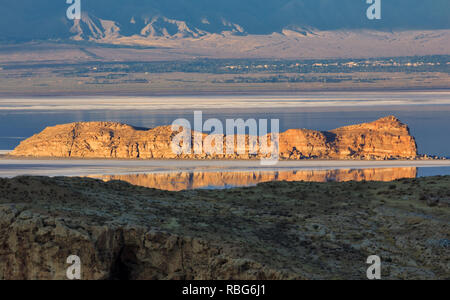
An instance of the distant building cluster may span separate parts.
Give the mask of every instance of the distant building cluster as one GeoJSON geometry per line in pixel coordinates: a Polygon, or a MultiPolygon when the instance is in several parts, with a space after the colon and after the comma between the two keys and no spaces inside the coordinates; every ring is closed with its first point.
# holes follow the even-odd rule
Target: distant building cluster
{"type": "Polygon", "coordinates": [[[420,71],[428,71],[427,67],[449,66],[448,58],[442,57],[433,58],[429,57],[392,58],[369,60],[350,60],[346,59],[326,60],[296,61],[272,61],[270,63],[257,63],[254,61],[241,61],[236,64],[228,64],[221,67],[220,69],[225,72],[247,72],[252,70],[257,71],[280,72],[314,72],[318,71],[325,72],[338,72],[353,69],[351,70],[360,69],[363,71],[375,71],[378,69],[385,70],[391,68],[401,69],[422,68],[420,71]]]}

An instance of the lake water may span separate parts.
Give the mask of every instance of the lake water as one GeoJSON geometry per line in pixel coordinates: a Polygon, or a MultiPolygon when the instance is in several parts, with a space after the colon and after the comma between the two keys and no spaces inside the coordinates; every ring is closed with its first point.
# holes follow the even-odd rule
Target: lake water
{"type": "MultiPolygon", "coordinates": [[[[450,157],[450,92],[438,92],[327,93],[313,93],[298,95],[168,97],[104,97],[12,99],[0,99],[0,149],[13,149],[23,140],[41,131],[46,127],[66,123],[84,121],[110,121],[126,123],[138,127],[152,128],[158,126],[171,124],[175,119],[184,118],[193,123],[194,111],[203,111],[203,119],[216,118],[223,122],[227,119],[279,119],[281,132],[292,128],[305,128],[319,130],[329,130],[348,125],[373,121],[389,115],[394,115],[409,126],[412,134],[416,139],[420,153],[450,157]]],[[[378,180],[382,181],[436,175],[450,175],[450,167],[425,167],[407,166],[400,168],[376,168],[366,167],[337,169],[332,166],[323,166],[318,170],[291,169],[275,170],[263,170],[256,168],[248,168],[244,170],[182,170],[173,165],[170,170],[163,166],[159,166],[160,170],[129,172],[132,167],[126,165],[122,166],[119,172],[98,168],[89,162],[76,166],[65,167],[57,164],[49,167],[57,170],[49,175],[46,166],[29,167],[19,164],[15,165],[7,165],[0,159],[0,177],[25,174],[57,176],[87,176],[108,180],[118,179],[145,186],[173,190],[201,188],[223,188],[254,185],[261,182],[282,180],[329,181],[368,180],[378,180]]]]}
{"type": "Polygon", "coordinates": [[[434,168],[412,168],[393,168],[341,169],[317,170],[264,171],[218,172],[182,172],[134,174],[122,175],[91,175],[87,177],[108,181],[115,180],[125,181],[134,185],[164,190],[175,191],[198,189],[226,189],[240,187],[247,187],[254,186],[260,183],[277,181],[331,182],[364,181],[392,181],[407,178],[415,178],[427,176],[446,175],[450,175],[450,167],[434,168]]]}
{"type": "Polygon", "coordinates": [[[426,176],[445,175],[450,175],[450,160],[414,161],[323,161],[319,160],[281,161],[275,166],[262,166],[259,161],[214,161],[174,160],[128,160],[90,159],[86,160],[78,159],[25,159],[0,158],[0,177],[13,177],[22,175],[43,176],[68,176],[87,177],[99,179],[106,181],[115,180],[125,181],[135,185],[174,191],[194,189],[218,189],[253,186],[259,183],[274,181],[340,182],[349,181],[391,181],[404,178],[414,178],[426,176]]]}
{"type": "Polygon", "coordinates": [[[292,128],[305,128],[319,130],[329,130],[343,126],[372,121],[388,115],[395,115],[403,122],[409,125],[412,134],[416,139],[420,153],[450,157],[450,92],[387,92],[385,93],[318,93],[294,96],[200,97],[180,98],[160,97],[138,98],[87,98],[69,99],[65,98],[37,99],[0,99],[0,149],[12,149],[25,139],[49,126],[65,123],[84,121],[112,121],[125,123],[135,126],[148,128],[171,124],[175,119],[184,118],[193,122],[193,112],[200,109],[203,113],[203,119],[216,118],[224,122],[228,119],[279,119],[281,132],[292,128]]]}
{"type": "Polygon", "coordinates": [[[212,161],[144,160],[88,160],[54,159],[43,160],[37,159],[20,159],[0,158],[0,177],[12,177],[24,175],[41,176],[68,176],[87,177],[99,179],[106,181],[117,180],[125,181],[135,185],[173,191],[196,189],[220,189],[253,186],[260,183],[275,181],[337,182],[354,181],[391,181],[399,179],[441,175],[450,175],[450,161],[303,161],[281,161],[275,166],[261,166],[258,161],[212,161]]]}

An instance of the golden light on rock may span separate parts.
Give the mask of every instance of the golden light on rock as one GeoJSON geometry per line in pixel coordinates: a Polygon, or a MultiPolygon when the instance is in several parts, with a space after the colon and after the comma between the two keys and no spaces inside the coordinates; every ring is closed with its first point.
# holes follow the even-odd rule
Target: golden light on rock
{"type": "Polygon", "coordinates": [[[232,171],[226,172],[182,172],[160,173],[121,175],[94,175],[88,177],[101,179],[105,181],[119,180],[127,182],[134,185],[170,191],[177,191],[193,189],[238,187],[256,185],[259,183],[277,181],[296,181],[319,182],[338,181],[336,182],[355,181],[391,181],[404,178],[416,178],[417,174],[417,168],[412,167],[408,168],[389,168],[355,169],[318,170],[282,171],[271,172],[265,171],[259,171],[253,172],[249,171],[237,172],[232,171]]]}
{"type": "MultiPolygon", "coordinates": [[[[204,151],[200,154],[177,154],[172,150],[171,143],[177,132],[172,131],[171,126],[165,126],[152,129],[137,129],[128,125],[110,122],[81,122],[50,127],[22,142],[10,155],[14,156],[35,157],[84,158],[146,159],[256,159],[269,156],[258,152],[257,156],[248,153],[249,135],[244,136],[247,151],[243,154],[239,154],[235,145],[235,154],[227,155],[214,153],[208,154],[204,151]]],[[[415,139],[410,135],[408,126],[402,123],[395,116],[389,116],[371,123],[367,123],[340,128],[327,132],[303,129],[291,129],[279,134],[279,159],[291,160],[308,159],[357,159],[362,160],[409,159],[417,158],[418,154],[415,139]]],[[[203,143],[207,135],[203,133],[203,143]]]]}

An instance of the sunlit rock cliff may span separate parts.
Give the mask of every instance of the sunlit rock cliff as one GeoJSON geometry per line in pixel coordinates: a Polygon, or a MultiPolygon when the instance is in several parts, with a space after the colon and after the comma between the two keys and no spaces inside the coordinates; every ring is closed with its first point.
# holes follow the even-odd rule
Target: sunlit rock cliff
{"type": "MultiPolygon", "coordinates": [[[[16,156],[39,157],[84,158],[112,158],[135,159],[250,159],[261,158],[270,156],[258,150],[257,154],[249,154],[249,135],[244,136],[246,147],[245,153],[239,153],[235,143],[234,154],[228,154],[206,153],[207,147],[203,147],[203,153],[179,154],[175,153],[172,148],[172,141],[179,133],[172,130],[171,126],[158,127],[153,129],[140,129],[124,124],[109,122],[83,122],[60,125],[48,128],[21,143],[10,155],[16,156]]],[[[356,159],[373,160],[396,159],[412,159],[418,156],[415,139],[410,135],[408,127],[392,115],[378,120],[374,122],[340,128],[327,132],[303,129],[292,129],[279,134],[279,158],[292,160],[305,159],[356,159]]],[[[214,149],[218,145],[213,142],[205,143],[207,135],[203,134],[202,140],[204,145],[212,145],[214,149]]],[[[224,153],[226,148],[224,136],[220,136],[224,142],[224,153]]],[[[271,135],[267,136],[270,143],[271,135]]]]}

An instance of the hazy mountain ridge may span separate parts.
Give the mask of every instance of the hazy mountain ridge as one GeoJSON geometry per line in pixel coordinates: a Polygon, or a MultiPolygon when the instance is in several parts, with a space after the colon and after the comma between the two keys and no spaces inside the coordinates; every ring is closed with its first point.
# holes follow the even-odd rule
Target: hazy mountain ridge
{"type": "Polygon", "coordinates": [[[87,40],[107,38],[116,37],[120,36],[120,29],[119,25],[115,22],[110,20],[104,20],[94,17],[92,17],[87,14],[83,14],[81,20],[74,20],[74,24],[70,29],[70,33],[74,34],[71,38],[75,40],[87,40]]]}
{"type": "Polygon", "coordinates": [[[138,0],[119,0],[111,2],[106,0],[82,1],[83,18],[79,21],[71,21],[66,18],[67,5],[65,1],[45,0],[36,1],[24,0],[19,2],[4,0],[0,0],[0,39],[5,40],[56,39],[66,39],[72,37],[87,39],[95,39],[116,34],[119,28],[122,36],[141,35],[175,37],[200,37],[208,34],[219,34],[226,32],[270,35],[274,33],[280,33],[287,28],[317,28],[317,30],[345,30],[364,29],[388,31],[438,29],[450,29],[450,21],[446,13],[450,10],[450,2],[445,0],[397,0],[383,1],[383,19],[378,21],[368,21],[365,12],[368,6],[365,1],[353,0],[330,1],[326,0],[229,0],[225,2],[217,0],[156,0],[152,1],[138,0]]]}
{"type": "MultiPolygon", "coordinates": [[[[133,16],[130,19],[129,24],[122,25],[113,20],[109,20],[101,19],[87,13],[83,13],[80,20],[74,20],[73,26],[70,29],[70,33],[73,34],[70,38],[74,40],[98,40],[125,37],[150,38],[148,39],[159,38],[175,39],[184,38],[198,38],[207,36],[215,33],[222,34],[236,34],[241,35],[245,34],[245,30],[240,25],[232,23],[224,19],[222,21],[222,27],[220,32],[211,32],[195,27],[194,24],[180,20],[171,19],[160,15],[149,18],[142,19],[138,19],[133,16]]],[[[207,18],[204,18],[203,21],[206,25],[210,24],[207,18]]]]}
{"type": "Polygon", "coordinates": [[[383,19],[378,21],[369,21],[366,16],[367,1],[351,0],[332,1],[326,0],[248,0],[244,1],[230,0],[226,2],[215,0],[154,0],[82,1],[82,16],[80,20],[69,20],[66,16],[67,5],[65,1],[45,0],[38,1],[25,0],[18,3],[4,0],[0,0],[0,40],[7,43],[42,40],[63,41],[90,41],[105,44],[169,48],[192,57],[229,58],[245,58],[249,57],[270,58],[365,57],[411,56],[419,55],[450,54],[450,21],[446,13],[450,8],[450,2],[446,0],[399,0],[383,1],[383,19]]]}

